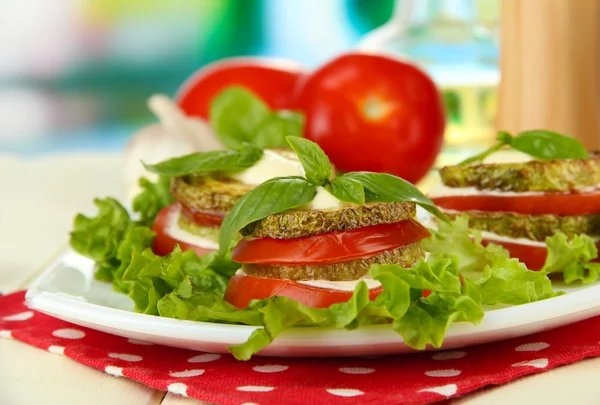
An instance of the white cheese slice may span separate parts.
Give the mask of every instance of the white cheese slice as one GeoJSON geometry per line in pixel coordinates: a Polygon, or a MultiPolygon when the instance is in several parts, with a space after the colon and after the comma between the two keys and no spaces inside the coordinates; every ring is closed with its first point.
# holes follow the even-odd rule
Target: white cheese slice
{"type": "MultiPolygon", "coordinates": [[[[359,281],[365,281],[369,289],[373,289],[381,286],[381,283],[379,281],[369,278],[365,277],[357,280],[347,281],[340,281],[318,280],[307,280],[297,281],[297,283],[319,288],[332,289],[343,291],[354,291],[354,290],[359,281]]],[[[241,268],[234,273],[238,276],[242,276],[247,275],[241,268]]]]}
{"type": "Polygon", "coordinates": [[[321,288],[338,290],[343,291],[354,291],[357,285],[360,281],[364,281],[369,289],[373,289],[381,286],[380,282],[376,280],[368,278],[361,278],[361,279],[349,281],[340,281],[318,280],[307,280],[297,281],[298,283],[314,287],[321,288]]]}
{"type": "MultiPolygon", "coordinates": [[[[233,179],[249,185],[258,185],[274,177],[297,176],[305,177],[305,172],[299,160],[290,156],[283,155],[277,151],[266,149],[258,162],[250,168],[230,174],[229,177],[233,179]]],[[[314,210],[335,209],[341,207],[341,202],[322,187],[318,187],[316,195],[312,202],[301,208],[307,210],[314,210]]]]}
{"type": "Polygon", "coordinates": [[[525,238],[512,238],[494,233],[485,231],[480,231],[482,238],[491,242],[497,242],[512,243],[536,247],[546,247],[545,242],[541,241],[536,241],[525,238]]]}
{"type": "Polygon", "coordinates": [[[173,238],[183,242],[198,246],[203,248],[215,250],[219,250],[219,245],[217,241],[212,239],[198,236],[180,228],[178,224],[181,213],[180,209],[170,214],[165,232],[167,234],[173,238]]]}
{"type": "Polygon", "coordinates": [[[281,154],[273,150],[265,149],[263,155],[260,160],[251,167],[231,174],[228,176],[233,179],[249,185],[259,185],[270,179],[275,177],[296,176],[305,176],[304,170],[300,161],[281,154]]]}
{"type": "Polygon", "coordinates": [[[493,153],[489,155],[482,160],[482,163],[487,164],[498,163],[496,164],[509,163],[521,163],[530,162],[536,159],[531,156],[522,152],[514,150],[501,150],[493,153]]]}

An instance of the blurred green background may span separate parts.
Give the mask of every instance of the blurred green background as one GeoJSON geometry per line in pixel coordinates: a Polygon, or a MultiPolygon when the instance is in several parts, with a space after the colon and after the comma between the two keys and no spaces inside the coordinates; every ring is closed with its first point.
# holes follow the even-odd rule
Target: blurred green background
{"type": "MultiPolygon", "coordinates": [[[[154,120],[146,106],[146,100],[153,92],[173,95],[182,82],[202,65],[221,58],[238,55],[257,55],[290,58],[312,68],[340,52],[354,48],[364,35],[390,20],[397,2],[393,0],[72,0],[33,1],[2,0],[0,4],[0,152],[10,152],[24,155],[78,149],[120,148],[136,128],[154,120]]],[[[480,0],[473,2],[477,7],[477,17],[480,21],[498,23],[499,0],[480,0]]],[[[459,103],[456,94],[448,93],[445,98],[450,106],[459,103]]],[[[463,8],[465,0],[446,0],[463,8]]]]}

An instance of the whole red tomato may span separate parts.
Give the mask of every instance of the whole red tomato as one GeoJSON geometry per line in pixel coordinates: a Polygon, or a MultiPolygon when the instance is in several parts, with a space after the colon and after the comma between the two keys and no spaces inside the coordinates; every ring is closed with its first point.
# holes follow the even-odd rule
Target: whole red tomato
{"type": "Polygon", "coordinates": [[[442,102],[437,88],[427,75],[413,65],[389,57],[370,54],[350,53],[334,59],[300,81],[297,89],[298,107],[306,113],[305,136],[321,146],[336,167],[343,171],[371,171],[391,173],[414,183],[423,177],[432,166],[442,146],[445,121],[442,102]]]}
{"type": "Polygon", "coordinates": [[[299,65],[292,61],[277,59],[246,57],[240,57],[221,60],[202,67],[183,83],[175,97],[177,102],[184,112],[191,116],[199,116],[208,119],[210,103],[213,97],[226,87],[233,85],[238,85],[246,87],[258,95],[273,109],[290,109],[294,107],[293,98],[294,89],[300,76],[306,71],[299,65]]]}

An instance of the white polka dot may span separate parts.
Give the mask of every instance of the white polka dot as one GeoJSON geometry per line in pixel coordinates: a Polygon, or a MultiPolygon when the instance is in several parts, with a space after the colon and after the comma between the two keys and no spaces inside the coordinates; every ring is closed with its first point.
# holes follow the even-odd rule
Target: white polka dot
{"type": "Polygon", "coordinates": [[[279,372],[287,370],[290,366],[282,365],[264,365],[260,366],[254,366],[252,370],[263,373],[270,373],[279,372]]]}
{"type": "Polygon", "coordinates": [[[8,316],[3,317],[2,320],[7,321],[22,321],[27,320],[33,317],[34,315],[35,314],[31,311],[27,311],[19,313],[8,316]]]}
{"type": "Polygon", "coordinates": [[[188,359],[187,361],[191,363],[201,363],[213,361],[218,359],[221,358],[221,354],[206,353],[208,354],[204,354],[198,355],[188,359]]]}
{"type": "Polygon", "coordinates": [[[123,377],[123,372],[122,374],[123,369],[121,367],[111,366],[106,366],[105,368],[105,372],[113,376],[119,377],[123,377]]]}
{"type": "Polygon", "coordinates": [[[134,339],[128,339],[128,342],[135,345],[150,346],[155,345],[152,343],[143,341],[134,339]]]}
{"type": "Polygon", "coordinates": [[[66,347],[53,345],[48,347],[48,351],[51,353],[55,354],[64,355],[64,352],[65,348],[66,347]]]}
{"type": "Polygon", "coordinates": [[[455,384],[449,384],[447,385],[441,386],[422,389],[417,392],[431,392],[439,394],[448,397],[457,393],[457,385],[455,384]]]}
{"type": "Polygon", "coordinates": [[[512,367],[530,366],[536,368],[543,368],[547,367],[549,362],[547,358],[539,358],[541,359],[536,359],[528,361],[519,362],[519,363],[512,364],[512,367]]]}
{"type": "Polygon", "coordinates": [[[12,334],[10,330],[0,330],[0,338],[12,338],[12,334]]]}
{"type": "Polygon", "coordinates": [[[108,356],[112,358],[119,359],[131,362],[138,362],[142,360],[143,358],[142,356],[120,353],[109,353],[108,356]]]}
{"type": "Polygon", "coordinates": [[[467,353],[463,351],[444,351],[436,353],[432,356],[432,359],[437,360],[446,360],[457,359],[465,357],[467,353]]]}
{"type": "Polygon", "coordinates": [[[187,397],[187,388],[188,388],[185,384],[181,383],[173,383],[169,385],[167,389],[169,392],[181,395],[187,397]]]}
{"type": "Polygon", "coordinates": [[[457,376],[461,374],[461,370],[451,369],[444,369],[442,370],[433,370],[427,371],[424,373],[428,376],[433,377],[452,377],[457,376]]]}
{"type": "Polygon", "coordinates": [[[521,345],[515,348],[515,350],[520,352],[535,351],[539,351],[549,347],[550,346],[548,343],[542,342],[537,342],[533,343],[530,343],[521,345]]]}
{"type": "Polygon", "coordinates": [[[340,370],[338,371],[349,374],[368,374],[372,373],[376,370],[372,368],[356,367],[343,367],[338,369],[340,370]]]}
{"type": "Polygon", "coordinates": [[[362,395],[365,393],[361,391],[354,389],[326,389],[327,392],[334,395],[338,396],[347,397],[352,397],[362,395]]]}
{"type": "Polygon", "coordinates": [[[56,337],[68,339],[80,339],[86,336],[85,332],[75,329],[67,328],[65,329],[59,329],[52,332],[52,335],[56,337]]]}
{"type": "Polygon", "coordinates": [[[186,370],[178,372],[172,372],[171,371],[170,376],[179,378],[180,377],[190,377],[199,376],[203,374],[204,374],[205,370],[201,369],[193,369],[191,370],[186,370]]]}
{"type": "Polygon", "coordinates": [[[267,392],[271,391],[275,389],[274,387],[264,386],[241,386],[236,388],[238,391],[249,392],[267,392]]]}

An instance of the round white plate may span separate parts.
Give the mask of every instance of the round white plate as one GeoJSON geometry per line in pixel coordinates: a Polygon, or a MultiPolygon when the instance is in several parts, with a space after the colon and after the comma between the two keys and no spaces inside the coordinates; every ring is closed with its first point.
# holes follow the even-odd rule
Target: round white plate
{"type": "MultiPolygon", "coordinates": [[[[209,352],[226,353],[228,346],[244,342],[257,327],[186,321],[141,314],[132,311],[133,305],[128,296],[112,291],[110,284],[96,281],[93,277],[93,262],[68,249],[51,264],[45,272],[35,281],[26,294],[27,305],[31,308],[75,324],[117,335],[164,345],[209,352]]],[[[600,284],[575,288],[556,287],[569,293],[550,299],[520,306],[498,309],[487,312],[482,322],[477,326],[467,323],[452,324],[446,336],[442,350],[496,341],[530,334],[554,328],[595,316],[600,314],[600,284]]],[[[375,325],[351,331],[323,328],[297,328],[284,332],[269,346],[261,351],[258,355],[271,356],[360,356],[404,353],[415,351],[405,345],[401,337],[393,331],[389,325],[375,325]]]]}

